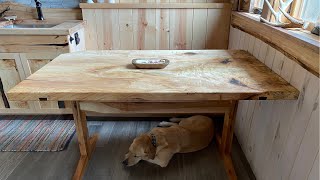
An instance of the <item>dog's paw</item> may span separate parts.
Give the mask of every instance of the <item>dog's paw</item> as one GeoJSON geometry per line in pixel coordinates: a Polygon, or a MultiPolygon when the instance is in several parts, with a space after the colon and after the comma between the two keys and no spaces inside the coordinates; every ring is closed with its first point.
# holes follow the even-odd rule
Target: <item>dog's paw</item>
{"type": "Polygon", "coordinates": [[[163,121],[159,123],[158,126],[159,127],[170,127],[172,124],[169,122],[163,121]]]}

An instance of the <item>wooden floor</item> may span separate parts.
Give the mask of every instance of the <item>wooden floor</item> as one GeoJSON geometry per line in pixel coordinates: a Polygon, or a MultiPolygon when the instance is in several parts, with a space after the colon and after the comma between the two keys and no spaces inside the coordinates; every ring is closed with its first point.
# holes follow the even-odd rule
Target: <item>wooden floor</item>
{"type": "MultiPolygon", "coordinates": [[[[121,162],[125,153],[127,152],[128,148],[134,137],[141,133],[146,132],[157,125],[160,121],[145,121],[130,119],[134,121],[89,121],[89,128],[90,133],[98,132],[100,136],[96,148],[85,175],[84,179],[89,180],[107,180],[122,180],[126,179],[135,180],[155,180],[159,179],[188,180],[215,180],[220,180],[227,179],[222,162],[218,154],[215,144],[213,143],[207,148],[201,151],[187,154],[179,154],[175,155],[167,167],[163,168],[157,166],[146,162],[141,162],[137,165],[133,167],[124,167],[121,162]]],[[[58,180],[70,180],[73,174],[79,155],[78,145],[76,143],[76,137],[74,137],[67,150],[60,152],[0,152],[0,180],[58,180]]],[[[239,180],[247,180],[255,178],[240,148],[239,144],[235,142],[233,147],[232,154],[235,168],[239,180]]]]}

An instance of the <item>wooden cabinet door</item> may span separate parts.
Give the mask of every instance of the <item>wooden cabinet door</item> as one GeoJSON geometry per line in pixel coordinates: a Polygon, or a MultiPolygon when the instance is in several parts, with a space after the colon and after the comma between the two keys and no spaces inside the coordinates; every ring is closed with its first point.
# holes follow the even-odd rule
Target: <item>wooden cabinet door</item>
{"type": "MultiPolygon", "coordinates": [[[[60,54],[52,53],[21,53],[20,55],[21,61],[26,77],[27,77],[34,73],[59,55],[60,54]]],[[[45,113],[48,114],[58,114],[69,113],[72,111],[69,109],[65,109],[66,106],[64,102],[50,101],[37,101],[33,103],[37,112],[41,114],[45,113]]]]}
{"type": "Polygon", "coordinates": [[[68,37],[69,41],[69,52],[73,52],[82,51],[86,50],[85,43],[85,38],[84,29],[82,29],[78,30],[78,31],[74,33],[69,35],[68,37]]]}
{"type": "Polygon", "coordinates": [[[0,89],[1,93],[0,104],[0,114],[4,114],[12,112],[21,112],[26,113],[31,111],[34,110],[33,104],[32,102],[18,101],[12,101],[8,100],[7,95],[6,93],[12,88],[25,78],[25,74],[21,64],[20,57],[18,53],[0,53],[0,89]]]}

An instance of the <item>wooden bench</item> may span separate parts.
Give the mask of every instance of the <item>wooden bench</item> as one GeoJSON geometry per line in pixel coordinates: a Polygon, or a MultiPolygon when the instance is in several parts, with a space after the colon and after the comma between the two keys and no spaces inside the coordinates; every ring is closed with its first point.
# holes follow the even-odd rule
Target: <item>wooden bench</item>
{"type": "Polygon", "coordinates": [[[235,117],[237,106],[239,100],[281,100],[285,99],[290,100],[297,99],[299,92],[278,75],[274,73],[267,67],[245,51],[210,50],[146,51],[89,51],[65,54],[61,55],[9,91],[8,96],[10,100],[29,101],[45,100],[52,101],[69,101],[72,106],[81,156],[73,179],[81,179],[90,158],[94,150],[97,134],[89,138],[87,127],[86,112],[96,112],[113,115],[188,114],[224,114],[224,120],[222,133],[216,135],[217,144],[227,172],[229,179],[237,179],[231,158],[231,150],[235,117]],[[155,57],[170,59],[170,63],[165,69],[157,70],[143,70],[135,69],[131,64],[132,58],[155,57]]]}

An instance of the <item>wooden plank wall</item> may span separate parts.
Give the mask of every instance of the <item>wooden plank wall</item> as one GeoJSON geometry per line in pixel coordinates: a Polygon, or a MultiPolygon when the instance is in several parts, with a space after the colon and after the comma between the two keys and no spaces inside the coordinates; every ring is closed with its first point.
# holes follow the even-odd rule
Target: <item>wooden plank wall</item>
{"type": "Polygon", "coordinates": [[[242,49],[249,52],[295,87],[300,90],[300,95],[298,100],[294,101],[241,101],[238,108],[235,130],[236,135],[243,150],[258,180],[282,179],[299,180],[319,180],[319,82],[319,78],[314,75],[303,68],[295,62],[259,39],[235,28],[230,28],[230,34],[229,49],[242,49]]]}
{"type": "MultiPolygon", "coordinates": [[[[205,9],[117,9],[82,9],[84,20],[87,20],[86,35],[87,49],[91,50],[132,49],[136,49],[140,50],[145,49],[220,49],[227,49],[228,41],[231,8],[231,4],[226,3],[223,8],[205,9]]],[[[148,0],[148,3],[155,3],[159,0],[148,0]]],[[[122,3],[132,3],[132,1],[121,0],[122,3]]],[[[170,0],[161,0],[158,2],[165,3],[170,0]]],[[[206,0],[199,0],[199,2],[206,2],[206,0]]],[[[188,0],[184,2],[192,2],[192,0],[188,0]]],[[[172,0],[170,2],[179,2],[172,0]]]]}

